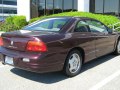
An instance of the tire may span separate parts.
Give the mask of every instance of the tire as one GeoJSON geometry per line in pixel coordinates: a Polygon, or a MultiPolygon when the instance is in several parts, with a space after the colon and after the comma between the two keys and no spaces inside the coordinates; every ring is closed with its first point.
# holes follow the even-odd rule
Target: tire
{"type": "Polygon", "coordinates": [[[120,40],[118,40],[114,54],[115,53],[116,55],[120,55],[120,40]]]}
{"type": "Polygon", "coordinates": [[[78,50],[74,50],[70,52],[67,57],[66,60],[63,71],[64,71],[64,72],[67,76],[72,77],[78,75],[80,73],[82,65],[82,55],[78,50]]]}

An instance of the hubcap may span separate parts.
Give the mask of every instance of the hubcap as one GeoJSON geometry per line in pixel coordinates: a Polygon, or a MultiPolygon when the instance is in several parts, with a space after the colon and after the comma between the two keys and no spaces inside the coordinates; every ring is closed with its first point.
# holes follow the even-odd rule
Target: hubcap
{"type": "Polygon", "coordinates": [[[76,53],[75,53],[71,55],[69,59],[69,71],[72,73],[76,73],[79,69],[81,65],[80,58],[78,54],[76,53]]]}
{"type": "Polygon", "coordinates": [[[120,40],[118,43],[117,50],[118,48],[118,53],[120,53],[120,40]]]}

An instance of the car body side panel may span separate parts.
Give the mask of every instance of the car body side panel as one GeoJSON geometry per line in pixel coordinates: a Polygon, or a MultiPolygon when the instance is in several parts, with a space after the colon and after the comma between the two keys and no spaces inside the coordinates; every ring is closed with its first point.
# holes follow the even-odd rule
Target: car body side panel
{"type": "Polygon", "coordinates": [[[114,51],[115,39],[116,39],[115,36],[112,36],[108,34],[100,33],[96,33],[95,35],[96,39],[95,44],[96,42],[96,57],[99,57],[107,54],[114,51]]]}
{"type": "Polygon", "coordinates": [[[96,52],[95,47],[95,38],[91,33],[87,32],[79,32],[81,33],[77,32],[73,34],[72,33],[72,38],[70,39],[71,41],[71,45],[72,47],[70,48],[74,47],[72,48],[77,47],[79,47],[83,49],[85,54],[85,59],[84,57],[85,61],[86,62],[87,62],[91,60],[96,58],[95,53],[96,52]]]}
{"type": "Polygon", "coordinates": [[[85,62],[87,62],[91,60],[96,58],[95,53],[96,52],[95,47],[95,39],[94,35],[93,35],[88,32],[84,33],[68,33],[64,35],[61,35],[61,39],[58,39],[57,41],[58,35],[55,37],[54,35],[54,39],[52,43],[52,39],[51,42],[47,43],[48,49],[48,54],[54,55],[54,60],[55,58],[57,59],[58,57],[55,57],[55,54],[59,54],[62,56],[57,60],[60,60],[64,65],[64,62],[66,58],[69,51],[76,47],[82,48],[85,52],[85,62]],[[55,40],[56,38],[56,42],[55,40]]]}
{"type": "Polygon", "coordinates": [[[67,56],[69,51],[73,49],[71,48],[79,47],[83,48],[85,52],[85,60],[86,62],[91,60],[95,58],[96,58],[95,55],[95,40],[94,36],[93,36],[88,33],[80,33],[77,34],[69,33],[66,34],[58,34],[57,36],[57,34],[52,37],[50,36],[52,35],[38,37],[40,38],[44,41],[48,43],[45,44],[47,45],[48,49],[48,50],[45,54],[44,52],[45,57],[44,55],[42,59],[41,57],[39,61],[43,61],[46,62],[42,64],[45,65],[47,67],[48,65],[52,65],[50,64],[57,62],[55,63],[60,63],[58,64],[62,66],[60,67],[61,66],[58,66],[62,69],[61,67],[63,67],[67,56]],[[48,38],[49,38],[49,40],[50,42],[47,42],[48,38]],[[47,37],[47,41],[46,38],[45,37],[47,37]]]}

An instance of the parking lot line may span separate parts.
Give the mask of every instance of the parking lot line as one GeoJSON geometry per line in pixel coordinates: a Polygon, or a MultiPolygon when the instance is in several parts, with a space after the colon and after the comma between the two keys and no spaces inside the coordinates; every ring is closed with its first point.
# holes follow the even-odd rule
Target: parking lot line
{"type": "Polygon", "coordinates": [[[0,66],[0,68],[6,67],[4,66],[0,66]]]}
{"type": "Polygon", "coordinates": [[[120,75],[120,70],[118,71],[107,78],[97,84],[88,90],[97,90],[101,88],[102,87],[115,78],[120,75]]]}

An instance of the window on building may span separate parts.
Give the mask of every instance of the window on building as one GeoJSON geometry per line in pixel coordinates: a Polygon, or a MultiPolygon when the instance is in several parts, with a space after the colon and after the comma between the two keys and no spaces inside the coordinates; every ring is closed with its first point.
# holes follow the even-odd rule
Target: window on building
{"type": "Polygon", "coordinates": [[[78,9],[78,0],[73,0],[73,11],[77,11],[78,9]]]}
{"type": "Polygon", "coordinates": [[[0,13],[9,14],[17,14],[17,9],[15,8],[7,8],[3,7],[5,8],[0,8],[0,13]]]}
{"type": "Polygon", "coordinates": [[[0,13],[3,13],[2,8],[0,8],[0,13]]]}
{"type": "Polygon", "coordinates": [[[78,6],[77,3],[78,5],[77,1],[79,0],[69,0],[69,2],[68,4],[68,0],[38,0],[38,8],[39,16],[46,15],[50,15],[51,14],[65,12],[72,11],[76,11],[78,6]]]}
{"type": "Polygon", "coordinates": [[[39,16],[45,15],[46,3],[45,5],[46,1],[47,0],[39,0],[38,4],[39,2],[38,7],[38,11],[39,15],[38,13],[39,16]]]}
{"type": "Polygon", "coordinates": [[[95,13],[103,13],[104,11],[103,9],[104,5],[103,7],[104,3],[103,5],[103,0],[95,0],[95,13]]]}
{"type": "Polygon", "coordinates": [[[36,4],[35,5],[37,4],[37,0],[32,0],[32,4],[36,4]]]}
{"type": "Polygon", "coordinates": [[[46,15],[49,15],[54,13],[53,10],[54,12],[53,7],[53,0],[46,0],[46,15]]]}
{"type": "Polygon", "coordinates": [[[2,0],[0,0],[0,4],[2,4],[2,0]]]}
{"type": "Polygon", "coordinates": [[[120,0],[104,0],[104,12],[105,14],[118,15],[119,1],[120,0]]]}
{"type": "Polygon", "coordinates": [[[0,0],[0,4],[13,5],[17,5],[17,0],[0,0]]]}
{"type": "Polygon", "coordinates": [[[72,0],[67,1],[69,0],[64,0],[64,7],[63,11],[66,12],[72,11],[73,6],[71,5],[73,5],[72,0]]]}
{"type": "Polygon", "coordinates": [[[101,13],[106,14],[117,15],[118,17],[120,10],[120,0],[90,0],[90,11],[94,13],[101,13]]]}
{"type": "Polygon", "coordinates": [[[62,5],[62,1],[64,0],[54,0],[54,13],[61,13],[62,11],[63,6],[62,5]]]}

